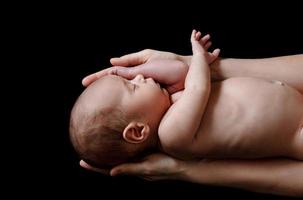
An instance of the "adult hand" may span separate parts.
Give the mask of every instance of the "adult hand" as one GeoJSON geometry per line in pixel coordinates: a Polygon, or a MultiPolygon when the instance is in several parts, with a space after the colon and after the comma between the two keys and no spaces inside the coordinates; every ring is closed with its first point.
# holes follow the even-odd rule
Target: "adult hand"
{"type": "MultiPolygon", "coordinates": [[[[146,63],[156,59],[165,60],[171,60],[180,61],[190,66],[191,60],[191,56],[183,56],[173,53],[148,49],[146,49],[135,53],[128,54],[118,58],[112,58],[110,61],[114,66],[87,76],[82,80],[82,85],[87,86],[99,78],[105,75],[110,74],[115,74],[129,78],[133,77],[138,74],[141,74],[147,77],[150,72],[157,73],[159,69],[153,69],[145,70],[146,65],[140,65],[146,63]],[[126,68],[130,66],[132,68],[126,68]]],[[[210,35],[205,35],[200,41],[207,51],[211,45],[210,39],[210,35]]],[[[208,61],[210,65],[215,59],[212,55],[215,52],[209,52],[209,59],[208,61]]],[[[174,72],[172,69],[168,69],[170,72],[170,76],[174,72]]],[[[164,80],[157,80],[157,76],[156,78],[149,76],[155,79],[160,82],[164,80]]],[[[170,82],[169,80],[164,82],[170,82]]],[[[170,67],[164,66],[168,68],[170,67]]]]}
{"type": "MultiPolygon", "coordinates": [[[[124,175],[128,175],[137,176],[147,180],[156,181],[156,180],[177,179],[182,179],[183,174],[185,169],[183,167],[184,162],[171,157],[165,154],[159,153],[155,154],[152,154],[144,158],[141,162],[137,163],[127,163],[119,165],[110,170],[110,176],[124,175]]],[[[105,174],[103,169],[94,168],[81,160],[80,165],[85,168],[92,171],[99,172],[105,174]]]]}
{"type": "MultiPolygon", "coordinates": [[[[155,59],[169,59],[182,61],[188,65],[190,65],[191,61],[191,56],[184,56],[169,52],[153,50],[151,49],[147,49],[134,53],[128,54],[121,57],[116,58],[112,58],[110,61],[112,65],[122,66],[127,67],[133,66],[148,62],[149,61],[155,59]]],[[[200,42],[203,47],[204,46],[205,51],[206,49],[207,51],[212,44],[210,40],[210,35],[208,34],[204,36],[200,39],[200,42]]],[[[217,58],[211,58],[208,64],[210,64],[217,58]]],[[[213,53],[209,52],[210,56],[213,53]]],[[[200,36],[198,37],[201,37],[201,33],[200,36]]]]}
{"type": "Polygon", "coordinates": [[[161,83],[164,88],[171,94],[184,89],[184,82],[188,69],[188,65],[178,60],[164,59],[155,59],[146,63],[138,65],[135,67],[127,67],[117,66],[105,69],[88,77],[84,79],[83,84],[86,85],[90,83],[90,81],[94,81],[94,80],[109,74],[112,74],[120,76],[130,80],[134,78],[139,74],[141,74],[145,77],[152,78],[158,82],[161,83]],[[88,78],[89,82],[86,81],[88,78]]]}
{"type": "Polygon", "coordinates": [[[172,83],[172,80],[163,79],[164,76],[170,79],[175,79],[167,76],[169,73],[171,77],[172,76],[181,75],[177,72],[183,72],[182,76],[185,77],[188,69],[188,65],[184,61],[186,60],[185,56],[181,56],[173,53],[161,51],[147,49],[139,52],[126,55],[119,58],[112,58],[111,62],[114,66],[100,71],[87,76],[82,80],[82,85],[87,86],[92,83],[96,80],[104,76],[109,74],[113,74],[121,76],[127,79],[133,79],[137,74],[141,74],[145,77],[150,77],[163,84],[167,85],[172,83]]]}
{"type": "MultiPolygon", "coordinates": [[[[217,160],[209,159],[205,159],[193,161],[183,161],[175,159],[164,154],[154,154],[147,156],[141,163],[126,163],[115,167],[110,171],[110,175],[114,176],[119,175],[131,175],[154,181],[155,180],[171,179],[187,181],[200,184],[238,188],[256,192],[290,196],[303,197],[303,164],[301,161],[297,160],[281,158],[257,159],[251,159],[247,160],[243,159],[221,159],[217,160]]],[[[86,164],[82,166],[89,170],[100,172],[104,174],[104,170],[92,167],[86,164]]]]}

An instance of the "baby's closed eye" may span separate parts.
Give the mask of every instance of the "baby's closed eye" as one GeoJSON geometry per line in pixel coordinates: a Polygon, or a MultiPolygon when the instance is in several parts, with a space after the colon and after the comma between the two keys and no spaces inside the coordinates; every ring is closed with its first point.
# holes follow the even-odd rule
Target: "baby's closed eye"
{"type": "Polygon", "coordinates": [[[133,90],[131,91],[135,91],[137,89],[137,85],[133,83],[130,81],[127,82],[128,86],[133,90]]]}

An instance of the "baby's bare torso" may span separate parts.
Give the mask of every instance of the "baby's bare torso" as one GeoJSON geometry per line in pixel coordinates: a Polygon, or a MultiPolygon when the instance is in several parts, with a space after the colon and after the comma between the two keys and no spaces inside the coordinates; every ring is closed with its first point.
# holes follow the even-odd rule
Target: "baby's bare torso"
{"type": "Polygon", "coordinates": [[[303,113],[303,96],[298,91],[283,83],[276,81],[270,81],[262,79],[241,77],[239,78],[231,78],[221,82],[216,82],[212,83],[212,89],[208,104],[194,142],[188,153],[197,157],[232,158],[254,158],[278,156],[292,156],[293,150],[293,142],[296,134],[302,125],[303,113]]]}

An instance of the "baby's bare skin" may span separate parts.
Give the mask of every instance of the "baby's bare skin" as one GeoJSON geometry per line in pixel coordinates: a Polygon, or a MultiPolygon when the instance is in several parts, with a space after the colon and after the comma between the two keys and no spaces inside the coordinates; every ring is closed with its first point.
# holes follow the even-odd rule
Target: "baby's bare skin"
{"type": "Polygon", "coordinates": [[[232,78],[219,82],[212,83],[212,88],[210,98],[198,132],[188,156],[192,155],[221,158],[233,157],[242,158],[251,158],[281,156],[289,156],[298,159],[303,159],[302,151],[303,135],[299,133],[302,129],[303,111],[303,95],[291,87],[278,81],[270,81],[263,79],[244,77],[232,78]]]}

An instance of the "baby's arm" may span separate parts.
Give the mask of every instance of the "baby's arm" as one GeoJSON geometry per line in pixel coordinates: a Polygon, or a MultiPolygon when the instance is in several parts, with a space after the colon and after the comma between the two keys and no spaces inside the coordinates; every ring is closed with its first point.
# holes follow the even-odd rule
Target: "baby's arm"
{"type": "Polygon", "coordinates": [[[208,101],[210,90],[210,75],[209,66],[207,60],[207,52],[199,42],[201,35],[201,33],[194,30],[192,34],[191,39],[193,54],[192,60],[185,81],[185,88],[182,95],[178,101],[172,105],[161,121],[159,129],[159,136],[164,150],[176,152],[180,147],[183,148],[192,143],[195,137],[195,135],[199,126],[208,101]]]}

